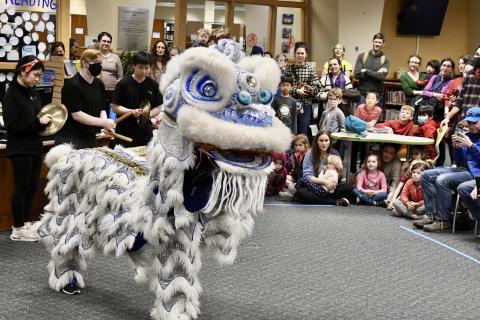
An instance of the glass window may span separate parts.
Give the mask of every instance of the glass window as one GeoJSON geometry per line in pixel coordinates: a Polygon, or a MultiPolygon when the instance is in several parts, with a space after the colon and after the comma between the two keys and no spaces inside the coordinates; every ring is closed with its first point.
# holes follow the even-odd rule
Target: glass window
{"type": "MultiPolygon", "coordinates": [[[[270,6],[242,4],[235,4],[235,14],[234,18],[235,32],[239,31],[239,38],[236,39],[244,43],[246,55],[251,55],[252,53],[261,53],[268,51],[269,41],[269,25],[268,18],[270,14],[270,6]]],[[[236,35],[231,32],[231,36],[236,35]]]]}

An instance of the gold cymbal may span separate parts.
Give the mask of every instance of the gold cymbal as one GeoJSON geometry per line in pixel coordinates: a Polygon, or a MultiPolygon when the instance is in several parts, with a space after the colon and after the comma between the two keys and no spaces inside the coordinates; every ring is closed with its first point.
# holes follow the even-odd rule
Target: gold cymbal
{"type": "Polygon", "coordinates": [[[43,136],[49,136],[54,134],[62,128],[66,121],[68,117],[68,112],[66,108],[63,104],[57,103],[52,103],[45,105],[37,115],[38,119],[39,118],[46,114],[50,114],[52,116],[52,120],[39,134],[43,136]]]}

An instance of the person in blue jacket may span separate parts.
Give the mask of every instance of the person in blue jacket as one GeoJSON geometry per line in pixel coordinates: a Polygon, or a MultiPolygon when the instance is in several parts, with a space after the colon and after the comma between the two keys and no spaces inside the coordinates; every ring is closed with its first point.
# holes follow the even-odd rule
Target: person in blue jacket
{"type": "MultiPolygon", "coordinates": [[[[480,179],[480,144],[479,139],[474,143],[467,137],[465,138],[460,138],[465,146],[462,149],[462,155],[468,154],[469,156],[467,159],[469,170],[475,178],[474,180],[470,180],[462,183],[458,186],[457,191],[463,202],[468,208],[473,217],[478,221],[480,221],[480,199],[478,190],[476,180],[480,179]]],[[[480,107],[473,107],[468,110],[465,119],[469,122],[469,127],[473,124],[477,123],[474,130],[480,131],[478,124],[480,120],[480,107]]],[[[480,133],[476,134],[480,136],[480,133]]]]}
{"type": "Polygon", "coordinates": [[[471,107],[466,113],[465,121],[467,122],[469,130],[468,134],[459,133],[454,135],[452,139],[454,147],[454,157],[458,163],[464,163],[464,166],[452,167],[441,167],[424,171],[421,176],[421,183],[424,195],[426,212],[427,214],[423,219],[414,221],[414,226],[418,227],[430,232],[443,231],[450,230],[452,225],[450,217],[452,202],[452,191],[459,189],[460,195],[465,198],[465,195],[470,189],[469,196],[473,189],[469,187],[475,183],[474,176],[480,176],[480,130],[476,125],[480,118],[480,107],[471,107]]]}

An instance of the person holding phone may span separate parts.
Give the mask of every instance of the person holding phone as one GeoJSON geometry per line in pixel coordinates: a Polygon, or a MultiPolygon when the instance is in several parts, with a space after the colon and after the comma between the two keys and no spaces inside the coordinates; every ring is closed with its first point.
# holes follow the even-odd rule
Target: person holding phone
{"type": "MultiPolygon", "coordinates": [[[[452,167],[441,167],[424,171],[421,176],[421,183],[424,194],[426,215],[423,219],[414,221],[414,226],[430,232],[447,231],[451,229],[450,213],[452,204],[452,198],[451,193],[456,190],[461,197],[469,207],[470,211],[477,219],[480,218],[480,211],[469,201],[476,184],[474,177],[480,176],[480,130],[476,125],[480,119],[480,107],[472,107],[466,113],[465,121],[468,125],[469,133],[459,132],[452,137],[454,149],[454,156],[460,163],[464,163],[464,166],[452,167]]],[[[474,204],[477,205],[478,198],[474,204]]]]}

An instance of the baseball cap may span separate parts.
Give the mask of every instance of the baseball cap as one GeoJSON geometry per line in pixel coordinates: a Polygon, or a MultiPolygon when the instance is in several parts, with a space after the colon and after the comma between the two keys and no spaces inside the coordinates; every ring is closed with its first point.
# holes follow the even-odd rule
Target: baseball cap
{"type": "Polygon", "coordinates": [[[480,121],[480,107],[473,107],[467,110],[465,120],[469,122],[476,122],[480,121]]]}

